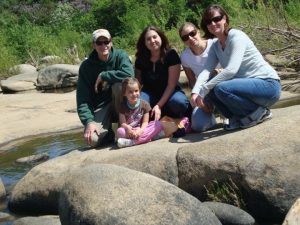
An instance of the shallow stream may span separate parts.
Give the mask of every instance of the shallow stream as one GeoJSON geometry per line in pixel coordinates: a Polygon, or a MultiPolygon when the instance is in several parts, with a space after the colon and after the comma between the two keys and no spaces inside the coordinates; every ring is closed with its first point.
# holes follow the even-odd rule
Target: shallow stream
{"type": "MultiPolygon", "coordinates": [[[[45,153],[49,155],[49,159],[54,158],[58,156],[63,155],[73,150],[85,150],[87,147],[83,140],[82,131],[80,133],[62,134],[54,135],[45,137],[37,138],[24,142],[8,150],[4,151],[0,151],[0,176],[2,180],[7,191],[10,192],[13,186],[33,167],[39,163],[33,163],[24,164],[16,163],[16,160],[20,158],[25,157],[32,155],[45,153]]],[[[7,207],[7,202],[4,201],[0,202],[0,215],[2,211],[3,212],[10,213],[7,207]]],[[[0,219],[0,225],[11,225],[12,221],[1,222],[1,217],[0,219]]]]}

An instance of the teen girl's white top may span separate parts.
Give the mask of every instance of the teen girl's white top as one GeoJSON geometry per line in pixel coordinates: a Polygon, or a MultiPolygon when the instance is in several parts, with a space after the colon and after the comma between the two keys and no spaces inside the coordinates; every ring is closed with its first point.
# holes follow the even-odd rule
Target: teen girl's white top
{"type": "Polygon", "coordinates": [[[235,78],[254,78],[267,79],[269,78],[279,80],[280,79],[276,71],[265,61],[263,57],[249,37],[244,32],[235,29],[231,29],[228,34],[224,51],[218,39],[214,39],[208,55],[207,62],[203,71],[199,75],[192,92],[198,94],[202,97],[205,97],[209,92],[212,89],[219,83],[223,81],[235,78]],[[209,81],[207,81],[210,73],[219,62],[222,68],[225,68],[219,74],[209,81]]]}
{"type": "Polygon", "coordinates": [[[199,55],[195,55],[189,47],[185,48],[183,52],[182,52],[180,56],[181,62],[183,67],[189,68],[192,70],[196,77],[197,78],[198,76],[203,70],[207,60],[208,54],[209,51],[213,42],[213,40],[212,39],[208,39],[207,42],[207,46],[203,53],[199,55]]]}

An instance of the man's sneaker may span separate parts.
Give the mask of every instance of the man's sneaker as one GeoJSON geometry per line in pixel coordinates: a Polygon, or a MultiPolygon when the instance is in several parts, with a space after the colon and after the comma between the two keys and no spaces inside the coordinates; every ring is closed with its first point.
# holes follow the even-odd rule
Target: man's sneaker
{"type": "Polygon", "coordinates": [[[135,140],[123,138],[119,138],[117,141],[117,144],[119,148],[129,147],[134,145],[135,144],[134,141],[135,140]]]}
{"type": "Polygon", "coordinates": [[[244,129],[247,128],[249,128],[263,122],[272,118],[272,114],[270,110],[266,108],[260,107],[257,110],[248,116],[242,119],[241,120],[241,125],[240,127],[244,129]]]}
{"type": "Polygon", "coordinates": [[[234,117],[229,119],[225,118],[224,121],[224,129],[228,131],[239,129],[241,124],[240,123],[239,119],[238,119],[234,117]]]}

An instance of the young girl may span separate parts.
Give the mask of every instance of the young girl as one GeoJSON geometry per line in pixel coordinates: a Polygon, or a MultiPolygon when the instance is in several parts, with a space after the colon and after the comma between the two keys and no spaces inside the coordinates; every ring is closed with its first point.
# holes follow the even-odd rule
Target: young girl
{"type": "Polygon", "coordinates": [[[117,130],[117,144],[119,148],[132,146],[148,142],[156,136],[163,136],[163,128],[159,120],[149,122],[149,113],[151,110],[150,104],[140,98],[140,93],[141,87],[139,81],[135,78],[125,78],[122,83],[122,93],[126,100],[121,103],[119,115],[119,120],[120,126],[117,130]]]}

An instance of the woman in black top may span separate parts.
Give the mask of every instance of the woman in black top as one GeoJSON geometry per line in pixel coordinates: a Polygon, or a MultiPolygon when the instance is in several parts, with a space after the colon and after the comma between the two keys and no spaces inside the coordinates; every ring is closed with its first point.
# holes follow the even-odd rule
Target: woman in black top
{"type": "Polygon", "coordinates": [[[170,48],[168,40],[164,33],[154,26],[150,26],[145,28],[138,39],[135,66],[135,77],[141,82],[142,86],[141,98],[150,103],[152,108],[151,117],[154,117],[154,120],[159,120],[161,116],[166,115],[175,118],[180,118],[188,114],[190,106],[189,101],[179,86],[178,83],[180,72],[180,59],[176,51],[170,48]]]}

